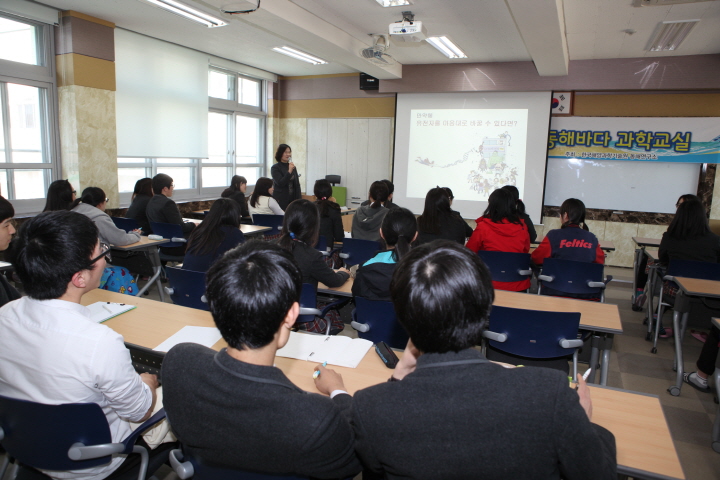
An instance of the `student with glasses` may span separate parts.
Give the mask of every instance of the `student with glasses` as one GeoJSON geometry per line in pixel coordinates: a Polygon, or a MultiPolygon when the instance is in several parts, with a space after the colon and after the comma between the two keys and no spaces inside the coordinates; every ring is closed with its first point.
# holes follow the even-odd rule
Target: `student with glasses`
{"type": "MultiPolygon", "coordinates": [[[[2,307],[0,315],[0,395],[47,404],[82,403],[96,403],[101,406],[109,424],[112,442],[119,442],[131,433],[131,422],[141,422],[150,417],[155,403],[158,381],[156,375],[136,373],[121,335],[91,319],[87,308],[81,304],[82,296],[99,286],[109,249],[100,245],[97,226],[85,216],[75,212],[59,211],[42,213],[23,224],[8,250],[7,258],[14,266],[27,295],[2,307]]],[[[113,478],[132,469],[138,459],[138,455],[114,456],[110,463],[76,472],[63,473],[63,478],[113,478]]],[[[167,442],[148,452],[165,458],[174,444],[167,442]]],[[[54,472],[45,472],[54,477],[54,472]]]]}
{"type": "MultiPolygon", "coordinates": [[[[71,211],[79,213],[84,215],[94,222],[98,229],[100,242],[104,245],[110,245],[123,246],[138,242],[140,238],[140,230],[128,232],[115,226],[112,220],[105,210],[108,199],[104,191],[98,187],[89,187],[83,190],[81,198],[76,200],[71,211]]],[[[101,282],[101,288],[112,291],[134,295],[137,290],[137,286],[129,270],[119,266],[108,265],[105,269],[101,282]]]]}

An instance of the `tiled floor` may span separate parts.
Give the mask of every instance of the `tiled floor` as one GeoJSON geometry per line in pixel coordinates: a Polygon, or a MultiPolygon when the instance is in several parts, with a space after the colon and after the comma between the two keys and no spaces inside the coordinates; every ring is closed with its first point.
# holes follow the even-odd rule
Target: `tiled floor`
{"type": "MultiPolygon", "coordinates": [[[[645,340],[646,327],[642,323],[645,312],[634,312],[630,307],[631,283],[610,282],[606,294],[606,302],[618,305],[625,334],[616,336],[609,371],[609,386],[658,395],[660,400],[687,480],[709,480],[720,479],[720,455],[711,449],[711,432],[718,406],[713,402],[713,395],[699,392],[689,387],[683,388],[680,396],[674,397],[667,392],[667,387],[675,381],[672,366],[674,352],[672,339],[659,339],[657,355],[650,352],[651,344],[645,340]]],[[[685,370],[695,371],[694,363],[703,345],[687,334],[683,345],[685,356],[685,370]]],[[[631,269],[608,267],[605,272],[620,280],[631,280],[631,269]]],[[[176,478],[169,468],[165,467],[157,473],[158,478],[169,480],[176,478]]],[[[152,290],[147,298],[159,300],[156,288],[152,290]]],[[[347,325],[344,334],[355,336],[355,332],[347,325]]],[[[343,318],[349,322],[349,308],[343,310],[343,318]]],[[[666,313],[666,320],[670,320],[670,315],[666,313]]]]}

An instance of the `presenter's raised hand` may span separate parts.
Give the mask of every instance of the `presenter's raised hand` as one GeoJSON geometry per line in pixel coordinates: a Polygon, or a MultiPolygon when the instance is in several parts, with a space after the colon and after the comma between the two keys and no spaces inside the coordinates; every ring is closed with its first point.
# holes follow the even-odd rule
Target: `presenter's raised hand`
{"type": "Polygon", "coordinates": [[[290,162],[288,163],[289,167],[288,169],[289,173],[291,173],[295,170],[295,166],[294,163],[290,162]]]}

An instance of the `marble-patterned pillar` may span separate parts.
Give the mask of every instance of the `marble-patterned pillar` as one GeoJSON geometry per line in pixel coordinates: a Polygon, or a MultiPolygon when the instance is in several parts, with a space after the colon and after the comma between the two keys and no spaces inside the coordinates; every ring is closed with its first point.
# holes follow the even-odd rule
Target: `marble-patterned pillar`
{"type": "Polygon", "coordinates": [[[117,207],[119,203],[117,165],[117,149],[115,103],[114,24],[109,22],[73,11],[63,11],[60,24],[56,31],[56,59],[58,86],[60,140],[63,169],[63,178],[68,178],[79,194],[85,187],[94,186],[101,187],[109,198],[109,207],[117,207]]]}

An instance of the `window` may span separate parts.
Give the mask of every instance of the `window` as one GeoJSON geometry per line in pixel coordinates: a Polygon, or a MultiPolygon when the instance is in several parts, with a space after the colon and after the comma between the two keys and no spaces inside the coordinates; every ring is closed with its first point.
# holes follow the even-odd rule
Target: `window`
{"type": "Polygon", "coordinates": [[[264,81],[211,66],[208,72],[208,98],[209,108],[207,120],[208,136],[208,157],[183,159],[149,158],[118,158],[119,187],[122,204],[128,204],[136,181],[145,177],[151,177],[159,173],[166,173],[173,178],[175,185],[174,199],[183,200],[217,197],[228,186],[233,175],[242,175],[246,177],[249,185],[254,185],[259,177],[264,176],[264,147],[266,116],[264,99],[266,86],[264,81]]]}
{"type": "Polygon", "coordinates": [[[36,212],[42,209],[47,189],[59,170],[57,162],[57,117],[54,109],[56,90],[54,66],[52,62],[52,37],[49,26],[3,14],[0,17],[0,194],[13,201],[16,213],[36,212]]]}

